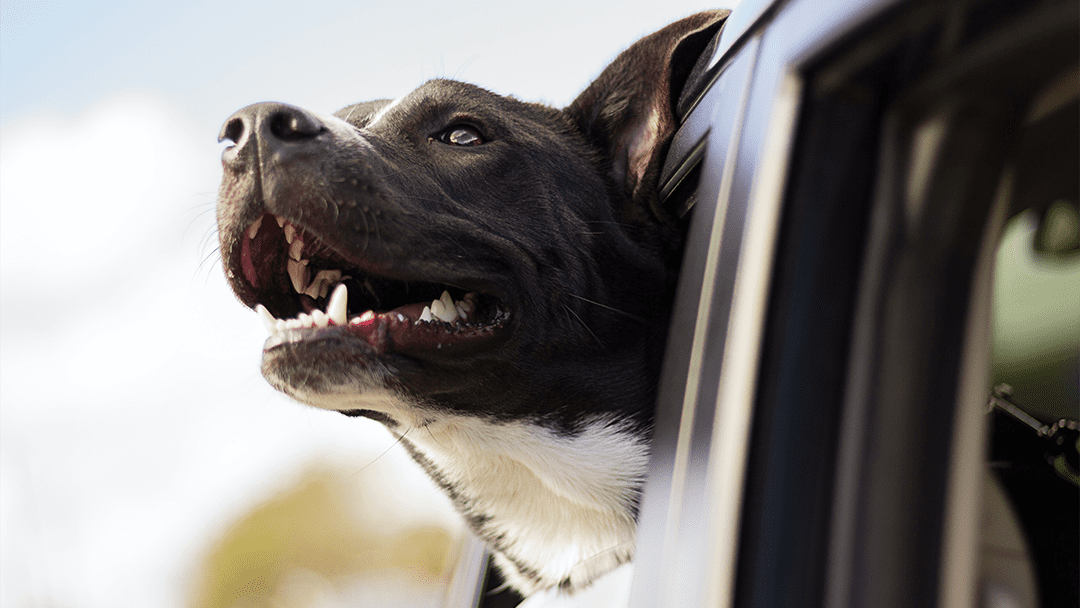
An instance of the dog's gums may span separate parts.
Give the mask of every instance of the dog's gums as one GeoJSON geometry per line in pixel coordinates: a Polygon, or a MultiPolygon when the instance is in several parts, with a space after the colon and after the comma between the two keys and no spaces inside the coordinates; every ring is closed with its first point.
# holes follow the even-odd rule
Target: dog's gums
{"type": "Polygon", "coordinates": [[[302,228],[282,217],[266,214],[248,226],[241,248],[240,264],[242,275],[259,297],[259,302],[255,307],[270,334],[263,350],[270,350],[283,344],[322,339],[332,331],[363,340],[377,353],[395,352],[414,355],[442,351],[448,355],[462,354],[491,344],[507,324],[509,315],[497,299],[445,285],[399,282],[367,273],[324,244],[302,228]],[[282,289],[282,271],[287,275],[292,293],[282,289]],[[450,294],[450,289],[461,294],[456,298],[450,294]]]}

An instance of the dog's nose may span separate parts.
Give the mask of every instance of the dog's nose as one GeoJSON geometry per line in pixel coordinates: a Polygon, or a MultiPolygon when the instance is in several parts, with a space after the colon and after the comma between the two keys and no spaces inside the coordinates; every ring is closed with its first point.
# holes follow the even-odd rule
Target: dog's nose
{"type": "Polygon", "coordinates": [[[263,148],[272,150],[290,144],[301,143],[314,138],[325,129],[323,124],[312,114],[300,108],[276,102],[265,102],[248,106],[235,113],[226,120],[219,133],[218,142],[230,140],[234,143],[222,153],[222,161],[226,166],[235,167],[244,163],[251,147],[261,144],[263,148]]]}

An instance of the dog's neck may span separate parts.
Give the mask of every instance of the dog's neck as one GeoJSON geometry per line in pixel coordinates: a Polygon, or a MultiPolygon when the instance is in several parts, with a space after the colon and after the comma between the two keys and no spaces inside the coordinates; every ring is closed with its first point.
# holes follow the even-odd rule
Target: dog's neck
{"type": "Polygon", "coordinates": [[[474,530],[487,543],[508,582],[525,595],[555,586],[572,594],[633,557],[638,498],[648,466],[648,435],[608,417],[582,421],[572,433],[525,420],[496,421],[469,414],[430,410],[420,403],[390,391],[362,390],[352,386],[321,393],[291,392],[293,397],[312,406],[337,411],[366,410],[369,416],[384,422],[452,500],[474,530]]]}
{"type": "Polygon", "coordinates": [[[644,439],[607,421],[597,420],[585,425],[579,433],[568,435],[526,422],[491,422],[472,417],[450,416],[405,430],[404,437],[414,456],[447,491],[481,537],[487,540],[510,583],[525,593],[557,585],[570,592],[588,585],[597,577],[632,559],[635,529],[635,506],[647,465],[648,447],[644,439]]]}

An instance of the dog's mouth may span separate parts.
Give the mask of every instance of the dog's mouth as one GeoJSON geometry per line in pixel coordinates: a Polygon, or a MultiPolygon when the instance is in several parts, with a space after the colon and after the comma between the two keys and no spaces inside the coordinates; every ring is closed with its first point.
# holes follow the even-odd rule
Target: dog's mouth
{"type": "Polygon", "coordinates": [[[321,340],[331,334],[362,339],[378,354],[393,352],[411,355],[459,355],[474,351],[501,336],[510,316],[500,299],[455,280],[451,282],[400,280],[365,268],[366,263],[354,261],[289,220],[268,213],[250,225],[241,240],[238,270],[254,294],[255,306],[271,335],[263,349],[267,351],[281,345],[321,340]]]}

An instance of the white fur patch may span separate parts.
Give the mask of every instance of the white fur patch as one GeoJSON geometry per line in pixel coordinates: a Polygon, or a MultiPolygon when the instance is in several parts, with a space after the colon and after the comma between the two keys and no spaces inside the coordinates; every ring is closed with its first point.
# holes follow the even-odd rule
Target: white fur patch
{"type": "Polygon", "coordinates": [[[466,515],[482,517],[481,536],[495,541],[496,558],[511,584],[526,593],[562,584],[566,591],[579,589],[632,558],[636,526],[632,511],[648,464],[648,443],[620,423],[606,418],[588,421],[576,435],[566,435],[529,422],[500,422],[413,405],[385,391],[374,395],[368,391],[362,399],[358,394],[293,394],[308,405],[335,410],[370,409],[387,414],[401,425],[397,430],[433,466],[437,474],[459,495],[466,515]]]}
{"type": "Polygon", "coordinates": [[[648,450],[646,443],[619,425],[607,420],[591,420],[576,436],[565,436],[546,428],[523,422],[491,422],[472,417],[454,416],[441,419],[408,436],[409,441],[434,464],[447,481],[472,502],[472,511],[487,517],[483,532],[504,539],[502,561],[511,583],[526,592],[569,581],[570,588],[579,588],[632,557],[635,526],[632,508],[647,466],[648,450]],[[517,564],[534,571],[516,577],[517,564]]]}

